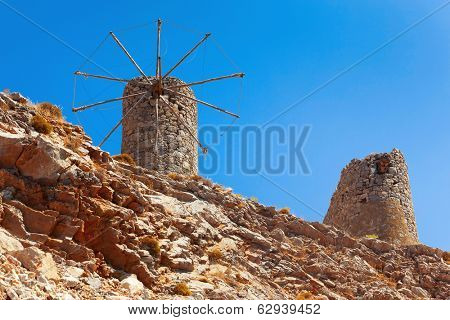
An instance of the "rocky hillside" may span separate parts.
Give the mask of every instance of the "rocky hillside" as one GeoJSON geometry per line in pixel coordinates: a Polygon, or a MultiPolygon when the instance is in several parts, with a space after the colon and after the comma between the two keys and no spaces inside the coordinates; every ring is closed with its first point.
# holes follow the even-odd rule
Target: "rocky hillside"
{"type": "Polygon", "coordinates": [[[292,215],[287,211],[264,206],[235,194],[231,190],[198,176],[163,175],[135,166],[125,157],[114,158],[93,145],[82,129],[63,120],[58,109],[50,104],[34,105],[17,93],[0,93],[0,298],[5,299],[179,299],[445,299],[450,297],[450,253],[422,245],[397,246],[375,239],[364,238],[356,239],[333,227],[315,222],[309,223],[292,215]]]}

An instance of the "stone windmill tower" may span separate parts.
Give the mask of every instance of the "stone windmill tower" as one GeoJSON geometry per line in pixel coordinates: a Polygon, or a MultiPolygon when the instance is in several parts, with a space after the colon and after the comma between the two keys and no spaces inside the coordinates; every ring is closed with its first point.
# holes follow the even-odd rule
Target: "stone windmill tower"
{"type": "Polygon", "coordinates": [[[352,160],[342,171],[339,183],[333,195],[324,223],[333,225],[356,236],[363,236],[373,235],[383,240],[398,244],[413,244],[418,242],[418,238],[410,188],[407,166],[403,154],[395,148],[391,153],[372,154],[361,160],[357,159],[352,160]]]}
{"type": "Polygon", "coordinates": [[[197,136],[197,104],[203,105],[236,118],[240,118],[238,115],[207,102],[197,99],[191,87],[211,82],[231,78],[244,78],[244,73],[238,73],[187,83],[170,75],[179,66],[212,34],[208,33],[173,66],[163,74],[161,65],[160,42],[162,21],[158,18],[157,25],[157,35],[156,70],[154,76],[147,76],[125,47],[112,31],[110,35],[140,73],[139,77],[131,79],[122,79],[110,76],[90,74],[76,70],[75,75],[122,82],[126,83],[122,97],[107,100],[71,109],[75,112],[85,110],[103,104],[122,100],[122,117],[102,141],[99,146],[103,145],[117,128],[122,124],[122,152],[132,155],[137,164],[143,167],[165,173],[174,172],[184,174],[198,174],[198,147],[203,153],[207,153],[207,149],[199,140],[197,136]]]}

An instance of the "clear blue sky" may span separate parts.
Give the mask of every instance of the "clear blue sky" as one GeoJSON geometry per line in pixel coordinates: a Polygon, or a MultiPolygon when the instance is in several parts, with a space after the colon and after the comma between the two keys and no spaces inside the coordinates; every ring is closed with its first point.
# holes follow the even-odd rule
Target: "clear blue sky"
{"type": "MultiPolygon", "coordinates": [[[[413,1],[409,0],[345,1],[185,1],[28,1],[6,0],[7,3],[85,55],[89,55],[110,30],[114,30],[149,74],[154,70],[155,30],[153,21],[159,17],[165,20],[162,45],[165,69],[206,32],[210,32],[234,63],[230,62],[212,40],[174,74],[188,81],[236,71],[235,64],[248,75],[243,83],[243,97],[239,99],[240,81],[234,81],[204,87],[195,92],[199,97],[241,113],[238,125],[261,125],[285,108],[421,18],[446,1],[442,0],[413,1]]],[[[258,175],[244,175],[237,170],[231,175],[225,174],[223,168],[209,177],[246,196],[255,196],[263,203],[280,207],[289,206],[295,214],[308,220],[322,221],[322,217],[295,199],[293,195],[325,215],[342,168],[352,159],[373,152],[389,151],[396,146],[404,152],[409,166],[413,197],[420,239],[429,245],[450,250],[450,166],[446,163],[450,158],[449,138],[450,98],[450,5],[380,51],[274,122],[282,127],[311,125],[312,129],[304,150],[312,174],[267,176],[292,194],[285,193],[258,175]]],[[[73,72],[84,62],[84,58],[2,4],[0,3],[0,20],[2,35],[0,86],[21,92],[34,101],[51,101],[63,107],[66,118],[70,121],[83,124],[96,144],[120,117],[120,104],[100,108],[96,111],[82,114],[78,118],[71,113],[73,90],[73,72]]],[[[92,59],[118,77],[136,77],[136,72],[110,38],[92,59]]],[[[122,85],[86,80],[78,84],[78,103],[94,101],[121,95],[122,85]]],[[[228,125],[230,119],[200,107],[200,124],[228,125]]],[[[120,152],[120,129],[104,147],[113,154],[120,152]]],[[[224,140],[216,150],[220,159],[225,158],[224,140]]],[[[98,67],[88,64],[82,70],[100,73],[98,67]]],[[[232,145],[237,151],[240,147],[237,139],[232,145]]]]}

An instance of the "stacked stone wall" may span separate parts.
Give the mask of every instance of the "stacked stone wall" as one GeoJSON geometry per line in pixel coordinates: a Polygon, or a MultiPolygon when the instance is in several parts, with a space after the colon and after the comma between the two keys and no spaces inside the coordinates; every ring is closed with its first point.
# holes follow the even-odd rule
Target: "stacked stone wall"
{"type": "MultiPolygon", "coordinates": [[[[198,150],[197,145],[187,129],[170,110],[161,101],[158,110],[158,124],[156,113],[156,96],[150,95],[139,102],[140,96],[135,96],[123,100],[123,115],[126,115],[122,129],[122,153],[127,153],[133,156],[138,165],[164,173],[174,172],[189,175],[198,173],[198,150]]],[[[166,91],[163,96],[195,136],[197,136],[197,109],[196,102],[166,91]]],[[[123,96],[147,91],[152,92],[155,81],[154,77],[150,78],[151,84],[146,83],[143,78],[135,78],[126,85],[123,96]]],[[[184,84],[181,80],[170,77],[164,80],[165,87],[184,84]]],[[[180,87],[173,90],[194,98],[192,90],[188,87],[180,87]]]]}
{"type": "Polygon", "coordinates": [[[324,223],[333,225],[356,236],[362,236],[375,235],[381,239],[399,244],[410,244],[418,242],[418,238],[410,188],[407,166],[403,155],[399,150],[395,149],[389,153],[372,154],[361,160],[357,159],[352,160],[342,171],[339,183],[333,195],[324,223]]]}

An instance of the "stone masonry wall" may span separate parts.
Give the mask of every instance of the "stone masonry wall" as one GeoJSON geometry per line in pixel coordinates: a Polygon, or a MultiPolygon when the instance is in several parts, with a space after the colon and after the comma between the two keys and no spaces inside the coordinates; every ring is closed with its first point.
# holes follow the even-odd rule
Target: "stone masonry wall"
{"type": "MultiPolygon", "coordinates": [[[[146,168],[164,173],[174,172],[189,175],[198,173],[198,152],[197,145],[185,127],[169,109],[161,101],[158,110],[158,127],[156,123],[156,101],[152,95],[144,99],[129,112],[132,107],[138,102],[141,96],[136,96],[123,100],[123,115],[129,113],[123,122],[122,135],[122,152],[132,155],[138,165],[146,168]],[[156,150],[155,143],[157,126],[159,130],[156,150]]],[[[197,109],[196,102],[164,91],[165,98],[189,127],[192,133],[197,137],[197,109]]],[[[153,84],[147,84],[143,78],[135,78],[126,85],[123,96],[146,91],[152,92],[153,84]]],[[[164,80],[166,86],[184,84],[180,79],[169,77],[164,80]]],[[[172,89],[188,96],[194,97],[192,90],[188,87],[172,89]]],[[[151,82],[155,82],[155,78],[150,78],[151,82]]]]}
{"type": "Polygon", "coordinates": [[[391,153],[371,154],[362,160],[354,159],[343,169],[339,183],[333,195],[324,223],[332,225],[344,230],[355,236],[375,235],[384,240],[399,244],[412,244],[418,242],[418,238],[410,188],[407,165],[401,152],[394,148],[391,153]]]}

